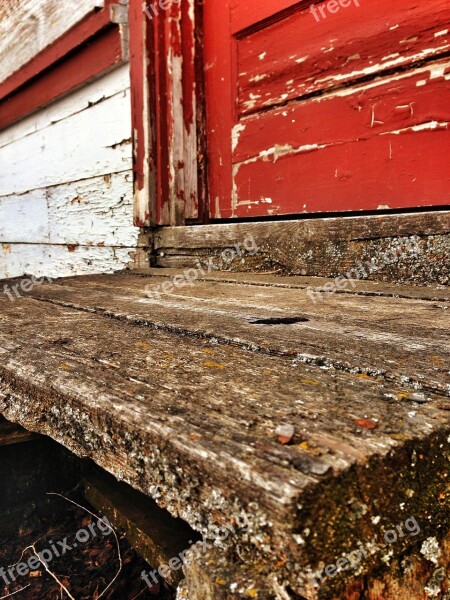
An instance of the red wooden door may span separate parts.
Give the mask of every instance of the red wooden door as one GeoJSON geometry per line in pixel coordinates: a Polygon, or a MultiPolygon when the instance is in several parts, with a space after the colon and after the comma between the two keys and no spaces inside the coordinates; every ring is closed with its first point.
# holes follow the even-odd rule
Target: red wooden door
{"type": "Polygon", "coordinates": [[[252,217],[332,211],[369,210],[450,204],[450,87],[450,27],[450,0],[331,0],[319,2],[286,0],[205,0],[205,48],[210,211],[212,218],[252,217]]]}

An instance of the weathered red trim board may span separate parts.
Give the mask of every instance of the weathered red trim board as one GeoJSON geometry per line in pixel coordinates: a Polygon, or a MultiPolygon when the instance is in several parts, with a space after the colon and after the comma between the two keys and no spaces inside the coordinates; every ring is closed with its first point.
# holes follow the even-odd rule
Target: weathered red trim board
{"type": "Polygon", "coordinates": [[[111,12],[113,0],[106,0],[104,9],[93,12],[56,41],[37,55],[0,85],[0,130],[33,112],[125,60],[120,28],[113,20],[111,12]]]}

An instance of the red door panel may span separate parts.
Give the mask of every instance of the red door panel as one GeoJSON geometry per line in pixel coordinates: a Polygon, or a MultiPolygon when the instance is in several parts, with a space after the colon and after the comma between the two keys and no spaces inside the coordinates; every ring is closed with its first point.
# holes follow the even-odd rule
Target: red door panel
{"type": "Polygon", "coordinates": [[[257,3],[234,0],[208,0],[205,4],[205,32],[207,113],[211,211],[212,218],[250,217],[317,212],[442,205],[449,203],[450,180],[446,157],[450,148],[450,60],[445,58],[450,48],[450,0],[433,0],[420,4],[415,0],[388,1],[348,0],[334,13],[326,13],[328,2],[315,3],[326,17],[317,22],[310,8],[310,3],[275,0],[261,0],[257,3]]]}

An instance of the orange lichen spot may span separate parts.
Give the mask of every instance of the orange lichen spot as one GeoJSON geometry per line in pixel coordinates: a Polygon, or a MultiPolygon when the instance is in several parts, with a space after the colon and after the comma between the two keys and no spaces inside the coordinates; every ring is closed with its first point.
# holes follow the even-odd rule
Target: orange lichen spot
{"type": "Polygon", "coordinates": [[[220,363],[215,362],[211,361],[206,361],[202,364],[205,366],[209,368],[214,368],[223,369],[226,367],[220,363]]]}
{"type": "Polygon", "coordinates": [[[359,419],[355,421],[355,423],[358,427],[363,428],[369,430],[373,430],[377,428],[379,424],[375,421],[370,419],[359,419]]]}
{"type": "Polygon", "coordinates": [[[299,444],[300,449],[301,448],[305,451],[315,456],[320,456],[321,452],[318,448],[310,446],[308,442],[306,441],[305,441],[299,444]]]}
{"type": "Polygon", "coordinates": [[[137,341],[136,346],[142,349],[147,350],[151,349],[151,345],[146,342],[138,342],[137,341]]]}
{"type": "Polygon", "coordinates": [[[66,371],[71,371],[72,369],[73,368],[68,365],[64,363],[63,363],[59,365],[59,368],[66,371]]]}
{"type": "Polygon", "coordinates": [[[435,356],[431,356],[431,362],[436,365],[443,365],[444,363],[445,362],[441,359],[435,356]]]}

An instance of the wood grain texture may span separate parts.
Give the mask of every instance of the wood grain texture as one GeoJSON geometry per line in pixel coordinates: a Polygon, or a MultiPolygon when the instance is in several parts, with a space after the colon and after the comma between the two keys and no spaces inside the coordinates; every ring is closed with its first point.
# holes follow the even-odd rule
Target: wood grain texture
{"type": "MultiPolygon", "coordinates": [[[[304,596],[284,596],[298,600],[316,600],[319,596],[320,600],[358,600],[364,596],[369,600],[425,600],[424,589],[433,589],[437,596],[445,597],[448,591],[448,580],[443,576],[450,567],[450,535],[446,534],[437,544],[440,554],[436,565],[421,554],[420,542],[399,557],[394,555],[387,564],[379,567],[375,573],[369,573],[361,577],[356,577],[347,585],[343,585],[336,590],[312,590],[304,596]]],[[[238,589],[243,590],[257,598],[277,600],[282,592],[288,593],[284,585],[254,568],[238,563],[231,553],[225,555],[219,550],[213,549],[197,557],[192,551],[188,554],[191,561],[186,570],[186,595],[180,594],[179,599],[188,598],[192,600],[230,600],[229,581],[236,585],[238,589]]]]}
{"type": "MultiPolygon", "coordinates": [[[[117,529],[124,533],[127,540],[143,559],[150,565],[159,565],[168,563],[171,559],[190,546],[199,536],[182,520],[173,518],[167,511],[163,510],[147,496],[135,491],[122,482],[118,482],[112,477],[99,469],[88,469],[83,479],[83,495],[97,513],[107,517],[117,529]]],[[[183,576],[183,571],[170,569],[164,579],[174,588],[183,576]]]]}
{"type": "Polygon", "coordinates": [[[0,278],[21,276],[26,273],[55,277],[73,274],[109,272],[126,268],[132,260],[133,250],[142,245],[138,240],[139,230],[132,225],[133,205],[132,156],[128,66],[124,65],[100,79],[20,122],[0,132],[0,163],[8,166],[0,172],[0,278]]]}
{"type": "Polygon", "coordinates": [[[81,44],[72,50],[64,60],[58,61],[13,93],[1,102],[0,123],[0,128],[4,128],[13,123],[63,97],[70,92],[104,74],[124,62],[123,51],[123,42],[119,27],[109,27],[101,35],[95,36],[85,44],[81,44]]]}
{"type": "MultiPolygon", "coordinates": [[[[353,294],[311,293],[304,289],[284,289],[225,283],[218,281],[194,282],[166,291],[171,282],[159,277],[115,276],[101,280],[65,280],[62,286],[38,286],[31,292],[33,296],[72,306],[85,307],[120,319],[127,312],[129,319],[138,323],[143,321],[154,328],[163,328],[191,336],[198,336],[266,353],[292,357],[296,361],[328,366],[369,377],[385,379],[407,387],[450,395],[450,379],[447,368],[450,359],[448,310],[450,297],[446,301],[437,303],[384,297],[365,297],[353,294]],[[296,324],[275,324],[279,318],[301,320],[296,324]],[[110,298],[110,287],[115,289],[118,297],[110,298]],[[266,319],[275,319],[274,325],[264,324],[266,319]],[[415,371],[409,370],[412,363],[415,371]]],[[[405,390],[407,396],[414,392],[405,390]]]]}
{"type": "Polygon", "coordinates": [[[0,148],[38,131],[69,117],[121,92],[130,88],[130,77],[128,65],[122,65],[100,78],[82,87],[56,102],[51,104],[44,110],[39,111],[6,128],[0,132],[0,148]]]}
{"type": "Polygon", "coordinates": [[[0,239],[4,243],[17,243],[68,244],[72,245],[130,247],[137,245],[138,230],[130,225],[130,216],[132,212],[132,170],[126,172],[48,187],[19,195],[3,197],[0,201],[0,239]]]}
{"type": "MultiPolygon", "coordinates": [[[[445,398],[434,393],[422,404],[400,396],[405,390],[383,380],[316,366],[231,346],[225,343],[152,328],[128,305],[120,320],[92,312],[91,304],[102,305],[104,296],[87,285],[84,304],[71,308],[25,297],[13,303],[1,295],[0,346],[0,405],[3,415],[33,431],[49,435],[79,455],[92,457],[100,466],[152,497],[174,515],[184,518],[196,530],[214,540],[215,526],[233,522],[237,515],[248,518],[248,529],[231,537],[227,547],[245,560],[244,572],[255,568],[266,581],[276,581],[312,599],[317,597],[307,576],[308,569],[334,562],[342,553],[413,514],[421,526],[420,538],[402,538],[395,545],[396,557],[430,536],[442,537],[448,529],[448,504],[437,499],[446,493],[450,423],[445,398]],[[283,422],[295,425],[293,444],[284,447],[276,441],[276,428],[283,422]],[[361,419],[372,419],[378,426],[369,430],[357,425],[361,419]]],[[[92,280],[109,291],[109,302],[116,302],[124,292],[113,288],[107,277],[92,280]]],[[[361,566],[364,574],[380,566],[382,554],[376,554],[361,566]]],[[[327,591],[352,580],[353,572],[327,582],[327,591]]],[[[55,303],[65,286],[54,285],[55,303]]]]}
{"type": "MultiPolygon", "coordinates": [[[[325,285],[330,282],[330,278],[309,276],[284,276],[277,274],[263,273],[259,274],[250,272],[245,273],[226,271],[212,271],[211,273],[205,272],[205,275],[199,273],[198,281],[209,281],[236,284],[243,284],[251,286],[273,287],[285,289],[305,289],[312,286],[326,291],[325,285]]],[[[448,301],[448,291],[446,286],[438,285],[416,286],[409,286],[395,282],[390,283],[364,280],[352,280],[352,285],[347,289],[336,289],[336,293],[350,294],[370,296],[384,296],[388,297],[438,301],[448,301]]],[[[181,273],[179,269],[146,267],[132,270],[134,274],[139,275],[172,279],[181,273]]]]}
{"type": "Polygon", "coordinates": [[[233,196],[234,216],[249,217],[285,213],[337,211],[351,208],[348,198],[352,198],[353,208],[378,209],[448,204],[449,171],[439,157],[447,155],[449,113],[447,96],[450,64],[446,58],[415,70],[389,76],[377,81],[315,97],[305,101],[293,102],[278,109],[255,114],[241,121],[234,129],[236,139],[233,161],[233,196]],[[380,172],[384,183],[380,186],[380,172]]]}
{"type": "Polygon", "coordinates": [[[372,280],[418,284],[448,284],[450,275],[449,244],[450,213],[446,211],[423,213],[360,217],[308,219],[274,222],[229,224],[161,229],[155,233],[155,248],[157,252],[157,265],[163,267],[185,268],[194,266],[198,260],[217,256],[225,249],[229,248],[251,236],[260,250],[254,257],[247,256],[244,261],[234,261],[229,268],[235,271],[276,271],[280,274],[333,277],[341,275],[369,260],[382,265],[384,253],[413,244],[417,250],[413,256],[404,258],[369,274],[368,278],[372,280]]]}
{"type": "Polygon", "coordinates": [[[131,132],[129,92],[125,91],[94,105],[88,110],[81,111],[38,132],[35,135],[20,139],[0,149],[0,163],[9,167],[0,173],[0,197],[26,192],[35,189],[47,187],[91,177],[131,170],[131,132]],[[95,134],[95,143],[91,143],[95,134]]]}
{"type": "Polygon", "coordinates": [[[39,277],[43,276],[53,278],[90,274],[109,273],[122,270],[132,266],[134,259],[134,254],[140,250],[135,246],[127,248],[121,247],[94,245],[86,246],[75,244],[69,244],[59,245],[55,244],[5,243],[0,242],[0,279],[20,277],[24,275],[34,275],[39,277]]]}
{"type": "Polygon", "coordinates": [[[399,3],[383,2],[361,2],[360,7],[352,3],[316,23],[309,6],[299,2],[294,13],[238,40],[238,82],[240,115],[245,114],[338,86],[400,68],[447,53],[450,47],[450,34],[448,30],[448,0],[431,0],[427,5],[408,0],[399,3]]]}

